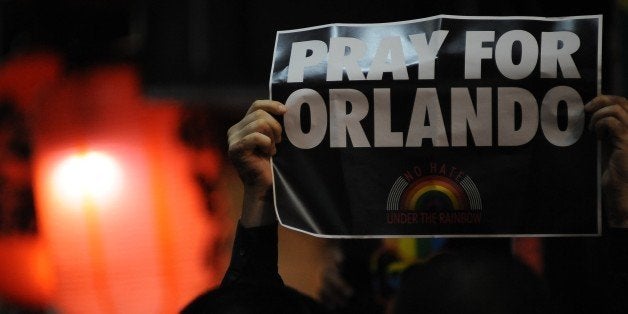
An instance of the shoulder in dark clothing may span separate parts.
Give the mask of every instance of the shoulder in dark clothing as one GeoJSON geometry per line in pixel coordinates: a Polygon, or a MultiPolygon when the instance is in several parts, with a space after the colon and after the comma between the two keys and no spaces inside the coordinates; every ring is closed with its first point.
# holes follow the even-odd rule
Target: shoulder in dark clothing
{"type": "Polygon", "coordinates": [[[230,265],[220,287],[209,291],[198,297],[180,312],[184,314],[201,313],[223,314],[221,313],[238,314],[294,313],[313,314],[325,313],[323,307],[313,299],[292,288],[285,286],[278,272],[277,261],[277,224],[252,228],[245,228],[239,225],[236,233],[230,265]]]}

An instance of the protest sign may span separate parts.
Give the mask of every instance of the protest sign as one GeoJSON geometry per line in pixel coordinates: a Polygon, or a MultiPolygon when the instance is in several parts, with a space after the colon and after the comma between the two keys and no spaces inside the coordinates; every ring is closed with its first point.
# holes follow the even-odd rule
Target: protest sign
{"type": "Polygon", "coordinates": [[[601,15],[554,18],[526,17],[470,17],[442,15],[424,19],[384,24],[334,24],[277,33],[270,83],[271,98],[285,104],[289,111],[280,119],[284,129],[283,139],[272,162],[276,211],[281,223],[290,228],[321,236],[334,237],[575,235],[596,235],[600,229],[600,206],[598,146],[595,136],[585,130],[588,119],[583,110],[584,105],[601,91],[601,15]]]}

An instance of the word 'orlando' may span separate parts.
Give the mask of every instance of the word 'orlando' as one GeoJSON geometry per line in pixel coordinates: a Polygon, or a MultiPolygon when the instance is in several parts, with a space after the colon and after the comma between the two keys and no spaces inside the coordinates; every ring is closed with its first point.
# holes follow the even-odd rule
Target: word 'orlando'
{"type": "MultiPolygon", "coordinates": [[[[540,129],[547,141],[556,146],[569,146],[577,142],[583,132],[585,121],[582,98],[576,89],[565,85],[558,85],[548,89],[544,96],[538,100],[528,89],[512,85],[497,87],[478,87],[472,90],[476,97],[473,101],[469,87],[452,87],[447,90],[434,87],[416,87],[409,123],[405,125],[392,125],[391,88],[373,88],[372,98],[356,88],[328,89],[328,100],[319,91],[309,88],[301,88],[293,91],[285,102],[288,109],[284,122],[287,137],[294,146],[301,149],[309,149],[320,145],[328,134],[330,147],[422,147],[427,139],[435,147],[468,147],[468,132],[472,138],[475,146],[521,146],[531,141],[540,129]],[[438,94],[449,92],[450,116],[445,119],[438,94]],[[561,110],[566,113],[566,123],[560,123],[557,118],[561,110]],[[373,125],[373,132],[364,131],[363,122],[373,125]],[[304,116],[305,107],[309,114],[304,116]]],[[[407,60],[416,58],[418,65],[417,80],[434,80],[439,51],[445,42],[449,31],[440,30],[432,33],[428,41],[426,34],[411,34],[407,39],[397,36],[383,37],[372,56],[367,56],[368,45],[359,39],[347,37],[330,38],[329,49],[325,41],[313,40],[293,43],[288,67],[287,82],[303,84],[305,73],[312,67],[326,72],[325,81],[342,81],[345,74],[348,81],[381,80],[385,73],[390,73],[393,80],[410,80],[406,64],[407,60]],[[404,48],[408,38],[412,49],[404,48]]],[[[495,40],[495,31],[467,31],[465,35],[464,80],[481,80],[483,60],[493,59],[496,67],[505,80],[521,80],[527,78],[538,68],[541,79],[558,78],[560,72],[565,79],[579,79],[580,75],[572,55],[580,48],[580,40],[576,33],[561,31],[539,33],[540,44],[531,33],[521,30],[510,30],[495,40]],[[520,47],[515,54],[512,47],[520,47]]]]}

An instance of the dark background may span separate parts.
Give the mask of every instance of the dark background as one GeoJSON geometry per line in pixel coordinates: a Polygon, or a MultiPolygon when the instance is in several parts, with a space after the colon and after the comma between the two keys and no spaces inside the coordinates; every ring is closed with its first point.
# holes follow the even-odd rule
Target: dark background
{"type": "MultiPolygon", "coordinates": [[[[46,1],[24,0],[0,0],[0,44],[2,56],[37,47],[49,47],[60,51],[66,56],[69,67],[80,67],[100,62],[127,61],[141,65],[145,93],[149,96],[175,98],[197,103],[206,103],[242,112],[254,98],[268,98],[268,80],[276,31],[338,22],[347,23],[368,23],[407,20],[441,14],[470,15],[497,15],[558,16],[604,14],[604,65],[616,64],[620,51],[618,46],[621,26],[616,2],[611,0],[583,2],[530,0],[526,1],[466,1],[450,0],[428,1],[376,0],[367,2],[354,0],[342,1],[241,1],[167,0],[163,1],[83,0],[60,0],[46,1]]],[[[606,92],[618,91],[620,85],[618,67],[604,66],[604,83],[606,92]]]]}

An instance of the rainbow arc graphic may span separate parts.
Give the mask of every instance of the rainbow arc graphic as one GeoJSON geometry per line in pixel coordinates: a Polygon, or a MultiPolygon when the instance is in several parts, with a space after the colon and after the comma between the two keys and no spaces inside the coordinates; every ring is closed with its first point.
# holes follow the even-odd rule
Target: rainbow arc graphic
{"type": "Polygon", "coordinates": [[[389,193],[387,204],[387,210],[423,211],[452,210],[456,211],[461,210],[481,210],[482,206],[481,198],[477,187],[470,177],[466,176],[458,183],[447,177],[434,175],[419,178],[419,179],[409,183],[404,177],[400,176],[395,182],[389,193]]]}

